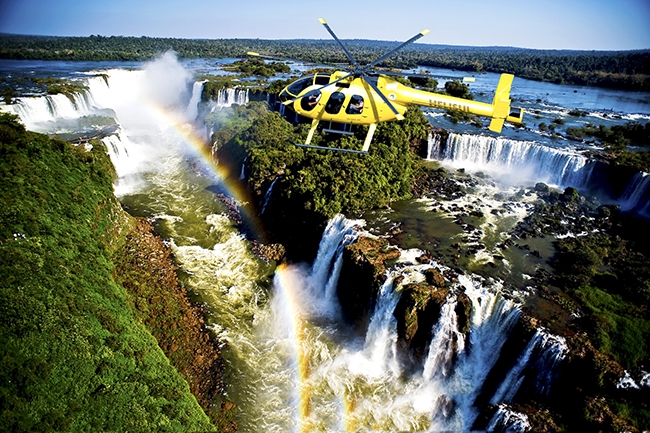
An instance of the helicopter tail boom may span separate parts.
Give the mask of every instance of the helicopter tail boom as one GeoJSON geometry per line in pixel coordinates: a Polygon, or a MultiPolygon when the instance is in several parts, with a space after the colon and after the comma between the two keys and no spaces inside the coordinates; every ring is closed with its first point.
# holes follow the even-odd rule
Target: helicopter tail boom
{"type": "Polygon", "coordinates": [[[518,124],[522,123],[523,109],[510,107],[510,92],[514,76],[510,74],[502,74],[498,84],[492,104],[413,89],[396,83],[387,84],[385,88],[388,94],[389,99],[395,99],[404,104],[412,104],[453,111],[459,111],[492,118],[489,129],[495,132],[500,133],[506,121],[518,124]]]}

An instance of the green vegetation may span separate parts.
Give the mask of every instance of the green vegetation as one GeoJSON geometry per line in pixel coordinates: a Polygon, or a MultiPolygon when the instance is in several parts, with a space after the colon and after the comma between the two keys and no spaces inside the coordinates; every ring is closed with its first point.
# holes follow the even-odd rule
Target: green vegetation
{"type": "MultiPolygon", "coordinates": [[[[647,365],[650,339],[650,269],[647,265],[650,257],[631,241],[622,239],[617,235],[594,234],[584,237],[563,239],[556,242],[557,254],[553,262],[557,275],[556,283],[569,294],[579,307],[581,317],[575,321],[574,330],[587,340],[577,344],[587,348],[594,347],[597,351],[581,369],[573,373],[576,377],[576,382],[587,386],[584,394],[565,386],[571,396],[565,403],[566,408],[581,428],[594,428],[618,431],[643,431],[650,420],[650,410],[647,399],[647,391],[635,390],[625,393],[611,391],[612,382],[618,380],[623,374],[621,367],[629,371],[637,371],[647,365]],[[608,398],[597,398],[593,395],[604,395],[608,398]]],[[[643,222],[639,225],[627,221],[629,233],[647,234],[647,223],[643,222]]]]}
{"type": "Polygon", "coordinates": [[[218,402],[223,387],[220,342],[210,337],[203,321],[203,308],[190,304],[185,289],[179,282],[170,249],[164,245],[163,240],[155,234],[153,226],[147,219],[138,218],[136,228],[129,233],[123,245],[114,255],[115,269],[113,273],[115,280],[127,290],[127,296],[135,316],[153,334],[161,348],[184,379],[189,383],[191,391],[212,422],[219,427],[219,431],[236,431],[236,424],[232,421],[234,405],[227,401],[218,402]]]}
{"type": "MultiPolygon", "coordinates": [[[[386,60],[378,66],[393,68],[412,68],[419,65],[459,70],[478,73],[489,72],[508,72],[527,79],[565,84],[586,85],[643,90],[650,90],[650,51],[605,52],[587,51],[537,50],[502,47],[467,47],[421,44],[413,44],[400,52],[398,56],[386,60]]],[[[316,63],[348,63],[347,59],[334,40],[291,40],[229,39],[209,40],[113,36],[67,37],[53,37],[10,35],[0,35],[0,58],[20,59],[67,60],[105,60],[120,61],[149,59],[169,50],[176,51],[181,58],[218,58],[243,57],[248,50],[316,63]]],[[[345,43],[354,57],[362,64],[367,64],[397,46],[397,42],[359,40],[346,40],[345,43]]]]}
{"type": "Polygon", "coordinates": [[[291,69],[287,64],[280,62],[276,62],[266,63],[264,60],[256,58],[250,58],[248,59],[240,60],[224,67],[224,70],[235,72],[239,72],[244,76],[259,76],[268,78],[278,73],[290,73],[291,69]]]}
{"type": "Polygon", "coordinates": [[[576,139],[582,139],[586,137],[593,137],[597,138],[603,143],[611,145],[623,146],[628,145],[650,146],[650,123],[643,124],[639,122],[629,122],[625,125],[615,125],[610,128],[603,125],[595,125],[590,123],[583,127],[569,127],[566,132],[569,137],[576,139]]]}
{"type": "Polygon", "coordinates": [[[215,430],[185,382],[171,365],[154,338],[135,317],[124,288],[114,282],[112,255],[124,241],[125,233],[131,224],[112,193],[112,166],[104,148],[98,143],[90,150],[26,131],[13,116],[2,114],[0,118],[0,295],[0,424],[7,431],[208,431],[215,430]]]}
{"type": "Polygon", "coordinates": [[[210,100],[217,100],[219,91],[223,89],[236,87],[237,83],[234,81],[238,77],[220,76],[205,76],[207,77],[200,77],[208,81],[204,82],[201,95],[201,99],[204,103],[210,100]]]}
{"type": "Polygon", "coordinates": [[[414,85],[424,90],[431,91],[435,91],[439,84],[437,80],[431,78],[424,74],[422,74],[415,76],[409,76],[407,85],[413,86],[414,85]]]}
{"type": "Polygon", "coordinates": [[[42,88],[46,94],[62,94],[73,100],[75,95],[82,93],[88,89],[85,85],[78,81],[74,81],[58,78],[49,77],[47,78],[34,78],[35,84],[42,88]]]}
{"type": "Polygon", "coordinates": [[[638,367],[648,357],[650,336],[650,269],[647,265],[650,261],[648,256],[634,247],[633,243],[603,234],[596,234],[578,238],[567,238],[557,241],[557,253],[553,264],[559,278],[559,283],[584,307],[586,315],[583,323],[597,348],[612,357],[627,369],[638,367]]]}
{"type": "MultiPolygon", "coordinates": [[[[582,127],[569,127],[566,131],[567,136],[575,140],[582,140],[588,137],[592,137],[598,139],[605,147],[605,152],[604,157],[619,166],[625,166],[637,171],[650,171],[650,152],[647,151],[650,146],[650,122],[644,125],[639,122],[629,122],[625,125],[615,125],[610,128],[603,125],[588,124],[582,127]],[[635,152],[627,148],[633,145],[643,147],[643,151],[635,152]]],[[[541,123],[539,128],[542,129],[541,123]]]]}
{"type": "MultiPolygon", "coordinates": [[[[355,213],[365,209],[384,206],[397,199],[409,197],[412,178],[414,157],[409,149],[410,139],[427,137],[428,123],[419,109],[408,110],[404,121],[383,123],[378,126],[369,155],[363,156],[331,151],[306,150],[292,145],[286,139],[301,143],[306,137],[307,124],[295,128],[276,113],[266,111],[261,104],[250,104],[240,111],[255,115],[247,117],[252,121],[247,129],[241,122],[233,127],[242,130],[223,146],[236,147],[247,156],[250,167],[248,182],[253,190],[262,193],[275,178],[280,177],[279,187],[286,199],[299,202],[303,208],[328,218],[338,213],[355,213]]],[[[361,149],[366,129],[361,127],[357,136],[343,137],[335,136],[334,146],[351,149],[361,149]]],[[[312,144],[328,146],[328,137],[316,134],[312,144]]]]}
{"type": "Polygon", "coordinates": [[[18,76],[13,76],[9,78],[3,77],[0,81],[0,87],[3,100],[6,104],[11,104],[14,98],[24,93],[53,95],[56,94],[62,94],[68,97],[74,105],[76,96],[83,93],[89,88],[80,81],[49,77],[45,78],[18,76]]]}

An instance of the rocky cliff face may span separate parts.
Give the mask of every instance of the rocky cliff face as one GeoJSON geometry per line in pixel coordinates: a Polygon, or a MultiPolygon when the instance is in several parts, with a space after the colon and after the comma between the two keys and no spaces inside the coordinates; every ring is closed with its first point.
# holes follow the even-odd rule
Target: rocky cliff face
{"type": "Polygon", "coordinates": [[[378,290],[386,280],[386,265],[388,261],[396,259],[400,256],[399,250],[388,245],[388,241],[383,239],[360,236],[357,241],[345,247],[343,254],[343,262],[337,288],[337,295],[339,299],[344,317],[360,329],[366,329],[369,314],[375,302],[378,290]]]}
{"type": "Polygon", "coordinates": [[[116,266],[113,277],[127,290],[129,301],[136,316],[154,336],[172,364],[189,384],[192,393],[211,420],[222,431],[234,431],[238,428],[231,419],[234,414],[234,405],[224,398],[223,365],[221,350],[224,344],[210,336],[203,319],[204,312],[200,305],[190,303],[185,289],[180,283],[177,276],[177,267],[172,260],[171,251],[155,233],[151,222],[145,219],[137,219],[137,226],[127,237],[127,241],[115,256],[116,266]]]}
{"type": "MultiPolygon", "coordinates": [[[[440,310],[446,301],[450,291],[443,275],[437,269],[431,268],[425,271],[426,283],[409,284],[402,286],[400,299],[393,313],[397,321],[397,328],[400,346],[410,355],[420,361],[426,354],[427,346],[432,337],[433,328],[440,318],[440,310]]],[[[468,322],[471,311],[471,300],[463,293],[459,293],[456,308],[459,330],[463,333],[468,332],[468,322]]]]}

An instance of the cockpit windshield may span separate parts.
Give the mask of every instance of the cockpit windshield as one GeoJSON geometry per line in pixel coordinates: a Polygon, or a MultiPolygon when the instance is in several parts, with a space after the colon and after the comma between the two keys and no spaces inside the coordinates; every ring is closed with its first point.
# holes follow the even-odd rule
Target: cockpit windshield
{"type": "Polygon", "coordinates": [[[301,91],[308,87],[312,85],[314,80],[314,75],[309,75],[295,81],[287,87],[288,96],[295,98],[299,95],[301,91]]]}
{"type": "Polygon", "coordinates": [[[308,75],[297,80],[289,85],[285,90],[281,92],[280,97],[281,100],[284,101],[297,98],[302,91],[308,87],[315,84],[324,86],[328,84],[330,78],[330,74],[320,72],[314,75],[308,75]]]}

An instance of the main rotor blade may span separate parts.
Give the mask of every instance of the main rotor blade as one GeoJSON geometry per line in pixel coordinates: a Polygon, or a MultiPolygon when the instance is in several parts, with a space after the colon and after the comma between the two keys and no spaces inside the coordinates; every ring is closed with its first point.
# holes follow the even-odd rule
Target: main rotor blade
{"type": "Polygon", "coordinates": [[[393,105],[378,87],[364,74],[363,75],[364,81],[369,84],[372,89],[377,93],[378,93],[382,100],[386,103],[396,116],[398,120],[402,120],[404,118],[402,114],[399,113],[393,105]]]}
{"type": "Polygon", "coordinates": [[[406,46],[416,41],[430,32],[427,28],[407,41],[403,43],[397,47],[374,61],[368,65],[364,67],[368,69],[378,64],[406,46]]]}
{"type": "Polygon", "coordinates": [[[292,61],[292,59],[269,55],[268,55],[250,51],[246,53],[248,56],[257,57],[274,60],[287,61],[292,61]]]}
{"type": "Polygon", "coordinates": [[[462,77],[432,74],[405,73],[389,71],[378,71],[374,70],[372,71],[366,71],[366,73],[374,75],[399,76],[410,78],[432,78],[434,79],[439,78],[445,80],[453,80],[460,81],[465,83],[470,82],[475,82],[475,78],[466,76],[462,77]]]}
{"type": "Polygon", "coordinates": [[[304,98],[321,91],[323,89],[330,86],[334,85],[339,82],[351,76],[352,74],[350,73],[334,81],[320,87],[316,89],[314,89],[308,92],[303,95],[290,100],[288,100],[282,103],[284,105],[289,105],[296,101],[304,98]]]}
{"type": "Polygon", "coordinates": [[[356,68],[360,67],[356,60],[355,60],[351,54],[344,45],[338,38],[336,35],[323,18],[319,18],[319,22],[324,25],[324,26],[330,34],[340,46],[343,50],[348,58],[356,68]]]}

